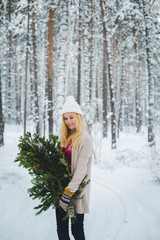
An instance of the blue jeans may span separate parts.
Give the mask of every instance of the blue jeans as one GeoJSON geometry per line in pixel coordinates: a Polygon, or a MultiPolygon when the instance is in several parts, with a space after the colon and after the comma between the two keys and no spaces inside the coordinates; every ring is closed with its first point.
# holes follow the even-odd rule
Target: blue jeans
{"type": "MultiPolygon", "coordinates": [[[[68,220],[63,220],[64,216],[65,218],[66,213],[62,208],[58,208],[57,210],[56,208],[56,213],[57,231],[59,240],[70,240],[69,233],[69,224],[68,220]]],[[[71,230],[73,235],[75,239],[76,240],[85,240],[84,231],[84,224],[83,226],[84,218],[84,214],[76,214],[76,222],[73,224],[71,224],[71,230]]]]}

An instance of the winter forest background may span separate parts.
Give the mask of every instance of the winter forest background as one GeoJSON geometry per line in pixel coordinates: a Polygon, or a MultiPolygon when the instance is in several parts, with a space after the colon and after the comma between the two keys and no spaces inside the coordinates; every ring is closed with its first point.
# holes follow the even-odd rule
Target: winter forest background
{"type": "Polygon", "coordinates": [[[151,166],[156,169],[156,176],[160,178],[160,155],[158,150],[160,146],[159,142],[160,132],[160,33],[160,0],[138,0],[107,1],[101,0],[60,0],[51,1],[37,0],[33,1],[29,0],[1,0],[0,5],[0,146],[5,144],[3,136],[7,125],[14,124],[23,126],[23,134],[31,129],[39,135],[49,137],[50,134],[57,134],[60,121],[60,110],[67,95],[73,95],[82,107],[87,125],[93,140],[95,162],[102,161],[100,154],[103,140],[108,139],[113,153],[118,147],[118,143],[123,133],[132,133],[136,135],[145,133],[151,154],[151,166]]]}

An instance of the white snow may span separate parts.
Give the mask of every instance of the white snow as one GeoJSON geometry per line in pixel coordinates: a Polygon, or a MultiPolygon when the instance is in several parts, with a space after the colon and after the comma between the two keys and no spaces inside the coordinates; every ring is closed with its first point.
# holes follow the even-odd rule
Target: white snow
{"type": "MultiPolygon", "coordinates": [[[[160,240],[160,187],[159,182],[155,181],[152,174],[147,161],[143,161],[136,165],[137,160],[134,161],[134,164],[127,164],[137,156],[143,156],[147,150],[146,135],[139,135],[129,134],[121,137],[122,142],[118,144],[118,149],[112,153],[108,150],[108,155],[106,155],[105,145],[108,140],[103,140],[102,154],[105,154],[101,162],[97,165],[93,164],[92,175],[90,214],[85,214],[85,224],[86,240],[160,240]],[[121,154],[126,153],[124,157],[125,161],[118,165],[117,154],[121,154]],[[111,158],[114,162],[111,168],[111,158]]],[[[5,130],[5,146],[0,148],[0,240],[57,240],[55,216],[54,210],[50,209],[46,212],[36,217],[34,207],[38,203],[29,197],[27,190],[31,185],[29,176],[27,170],[20,167],[14,161],[18,150],[17,146],[19,136],[23,134],[21,127],[15,126],[7,126],[5,130]]]]}

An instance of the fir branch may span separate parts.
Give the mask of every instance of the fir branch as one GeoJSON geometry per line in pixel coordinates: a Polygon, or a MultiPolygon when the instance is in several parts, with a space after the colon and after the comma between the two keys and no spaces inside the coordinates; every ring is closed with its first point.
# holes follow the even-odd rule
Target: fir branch
{"type": "MultiPolygon", "coordinates": [[[[45,137],[40,137],[36,134],[31,135],[31,133],[27,132],[24,137],[20,137],[18,146],[19,148],[19,152],[14,162],[19,162],[19,166],[22,166],[27,169],[29,173],[32,177],[31,181],[33,186],[28,190],[29,196],[33,199],[40,199],[40,204],[33,209],[38,210],[37,215],[44,211],[48,210],[50,207],[54,208],[58,207],[59,203],[59,199],[62,195],[65,187],[67,186],[70,181],[72,177],[71,172],[70,174],[70,169],[64,158],[60,144],[58,140],[58,136],[51,135],[50,140],[43,138],[45,137]]],[[[82,192],[83,188],[87,185],[89,181],[86,181],[87,176],[85,176],[79,188],[75,194],[74,193],[74,198],[78,198],[78,197],[82,192]]]]}

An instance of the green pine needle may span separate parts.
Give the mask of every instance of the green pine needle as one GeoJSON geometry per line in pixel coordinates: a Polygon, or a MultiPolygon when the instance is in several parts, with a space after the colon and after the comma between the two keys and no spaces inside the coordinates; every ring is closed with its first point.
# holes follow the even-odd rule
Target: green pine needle
{"type": "MultiPolygon", "coordinates": [[[[49,140],[44,137],[40,137],[36,134],[31,135],[28,131],[23,138],[22,135],[19,139],[19,145],[18,143],[19,152],[14,162],[19,162],[19,166],[22,166],[27,169],[29,173],[32,177],[31,181],[33,186],[28,190],[29,196],[33,199],[40,199],[40,204],[34,208],[39,211],[35,214],[37,215],[44,211],[48,210],[50,207],[54,208],[58,207],[59,199],[63,193],[64,189],[68,184],[71,180],[72,176],[70,172],[70,169],[66,161],[62,152],[62,149],[58,140],[58,136],[51,135],[49,140]]],[[[78,195],[82,192],[83,188],[87,185],[89,181],[85,181],[87,176],[86,175],[74,196],[74,198],[78,198],[78,195]]]]}

